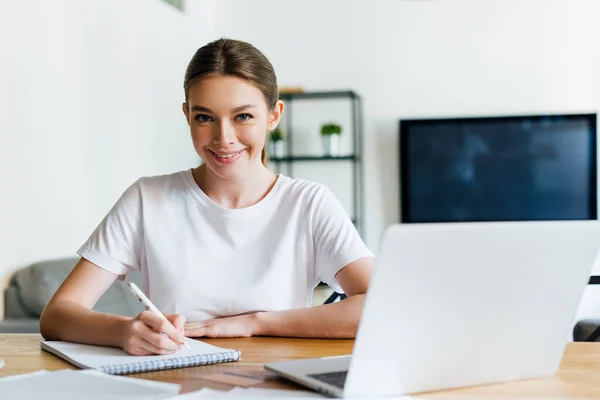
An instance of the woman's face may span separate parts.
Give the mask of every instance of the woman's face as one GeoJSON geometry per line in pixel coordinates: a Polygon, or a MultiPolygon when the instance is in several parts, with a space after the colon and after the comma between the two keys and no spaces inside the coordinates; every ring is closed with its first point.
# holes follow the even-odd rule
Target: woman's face
{"type": "Polygon", "coordinates": [[[218,176],[227,179],[242,177],[248,172],[261,167],[261,153],[265,144],[266,132],[275,128],[280,121],[283,105],[280,101],[272,111],[268,106],[260,89],[245,80],[231,76],[214,75],[201,79],[190,88],[188,94],[188,103],[182,106],[190,128],[194,148],[210,170],[218,176]]]}

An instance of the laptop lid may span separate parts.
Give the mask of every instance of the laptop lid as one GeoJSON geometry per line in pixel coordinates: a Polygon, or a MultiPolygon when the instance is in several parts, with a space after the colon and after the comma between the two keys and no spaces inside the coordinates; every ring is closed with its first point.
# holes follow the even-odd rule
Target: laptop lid
{"type": "Polygon", "coordinates": [[[344,397],[396,395],[551,375],[557,370],[570,335],[579,302],[600,247],[600,225],[595,221],[543,221],[534,222],[457,223],[453,224],[399,224],[390,226],[385,230],[363,313],[344,390],[344,397]]]}

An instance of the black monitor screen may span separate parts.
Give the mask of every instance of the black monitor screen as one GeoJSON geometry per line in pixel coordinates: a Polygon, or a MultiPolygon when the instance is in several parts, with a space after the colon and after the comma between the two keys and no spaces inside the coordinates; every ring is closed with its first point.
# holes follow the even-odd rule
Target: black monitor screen
{"type": "Polygon", "coordinates": [[[414,120],[400,120],[400,136],[401,222],[439,222],[596,219],[596,114],[566,115],[414,120]]]}

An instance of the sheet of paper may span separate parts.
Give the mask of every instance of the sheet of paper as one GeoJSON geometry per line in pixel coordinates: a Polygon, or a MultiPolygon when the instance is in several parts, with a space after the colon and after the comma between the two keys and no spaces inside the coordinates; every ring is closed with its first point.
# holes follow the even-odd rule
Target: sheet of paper
{"type": "Polygon", "coordinates": [[[280,397],[291,398],[324,398],[326,397],[315,392],[302,390],[286,390],[263,388],[233,388],[229,393],[234,396],[239,397],[275,397],[282,398],[280,397]]]}
{"type": "Polygon", "coordinates": [[[46,400],[73,400],[77,399],[102,400],[106,399],[117,400],[135,400],[140,399],[156,400],[171,397],[179,393],[181,385],[154,382],[138,379],[108,375],[95,371],[94,372],[77,370],[59,370],[61,371],[27,374],[18,378],[0,380],[0,392],[3,398],[14,400],[26,400],[42,398],[46,400]]]}
{"type": "Polygon", "coordinates": [[[8,376],[4,377],[0,377],[0,384],[7,381],[12,380],[23,379],[33,377],[37,375],[39,375],[49,373],[49,371],[45,370],[40,370],[34,372],[15,375],[8,376]]]}
{"type": "Polygon", "coordinates": [[[156,390],[168,392],[179,393],[181,385],[177,384],[154,381],[146,379],[137,378],[125,376],[121,376],[106,374],[96,370],[88,369],[90,370],[71,371],[69,372],[80,374],[84,374],[96,376],[115,381],[126,382],[130,384],[133,383],[153,388],[156,390]]]}
{"type": "Polygon", "coordinates": [[[300,391],[284,390],[260,388],[235,388],[228,391],[221,391],[210,389],[205,389],[180,395],[175,397],[170,398],[167,400],[192,400],[206,398],[243,398],[248,400],[253,399],[276,398],[282,398],[287,400],[294,399],[319,398],[323,399],[324,397],[315,392],[307,391],[300,391]]]}
{"type": "Polygon", "coordinates": [[[200,398],[212,398],[229,397],[229,391],[216,390],[208,388],[205,388],[200,390],[183,394],[165,399],[168,400],[192,400],[200,398]]]}

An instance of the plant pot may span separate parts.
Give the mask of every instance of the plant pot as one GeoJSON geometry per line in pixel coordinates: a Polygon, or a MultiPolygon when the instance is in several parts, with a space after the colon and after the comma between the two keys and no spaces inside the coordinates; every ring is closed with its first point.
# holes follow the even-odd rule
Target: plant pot
{"type": "Polygon", "coordinates": [[[332,134],[330,135],[323,135],[322,138],[323,144],[323,148],[325,156],[330,156],[334,157],[340,155],[340,136],[337,134],[332,134]]]}
{"type": "Polygon", "coordinates": [[[280,140],[281,141],[269,142],[268,145],[268,152],[270,157],[273,158],[281,158],[285,156],[285,145],[284,141],[280,140]]]}

